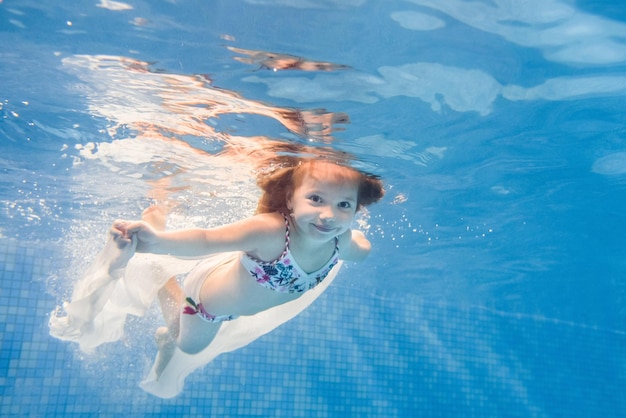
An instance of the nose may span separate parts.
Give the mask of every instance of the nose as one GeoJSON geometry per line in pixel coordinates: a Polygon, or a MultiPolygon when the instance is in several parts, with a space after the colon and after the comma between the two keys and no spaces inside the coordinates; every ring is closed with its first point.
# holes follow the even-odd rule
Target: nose
{"type": "Polygon", "coordinates": [[[335,214],[333,208],[330,206],[324,206],[320,211],[319,218],[325,223],[329,223],[333,222],[335,218],[335,214]]]}

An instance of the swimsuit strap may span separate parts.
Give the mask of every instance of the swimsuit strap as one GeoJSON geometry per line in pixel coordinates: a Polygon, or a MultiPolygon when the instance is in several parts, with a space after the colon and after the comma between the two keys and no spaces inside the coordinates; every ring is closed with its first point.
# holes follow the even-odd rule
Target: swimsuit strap
{"type": "Polygon", "coordinates": [[[280,292],[301,293],[313,288],[322,281],[339,261],[339,238],[335,237],[335,247],[333,253],[328,261],[320,268],[316,271],[308,273],[300,267],[290,250],[290,231],[289,218],[284,214],[282,214],[285,219],[285,248],[282,255],[273,261],[264,262],[242,251],[240,261],[243,266],[260,285],[269,289],[280,292]]]}
{"type": "Polygon", "coordinates": [[[247,257],[248,257],[256,262],[260,265],[273,266],[275,265],[288,255],[289,251],[289,245],[290,241],[288,217],[284,214],[280,213],[284,217],[286,230],[285,235],[285,246],[283,251],[279,257],[274,260],[270,261],[264,261],[250,255],[246,253],[247,257]]]}
{"type": "MultiPolygon", "coordinates": [[[[285,258],[290,252],[289,248],[290,242],[290,232],[289,217],[283,213],[280,214],[284,217],[285,223],[285,247],[282,253],[279,257],[274,260],[267,262],[259,259],[248,254],[246,254],[249,258],[261,265],[271,266],[275,265],[285,258]]],[[[339,241],[338,237],[335,237],[335,250],[333,256],[337,254],[339,250],[339,241]]]]}
{"type": "Polygon", "coordinates": [[[288,218],[287,215],[281,213],[284,218],[285,222],[285,247],[281,255],[276,259],[270,262],[265,262],[261,261],[262,264],[270,265],[274,265],[280,261],[285,257],[286,257],[289,252],[290,235],[289,224],[288,218]]]}
{"type": "MultiPolygon", "coordinates": [[[[282,213],[281,213],[283,216],[285,220],[285,225],[286,229],[285,236],[285,248],[283,252],[280,257],[276,260],[272,261],[271,264],[275,263],[279,260],[286,256],[289,251],[290,237],[290,229],[289,225],[288,216],[282,213]]],[[[335,252],[338,252],[339,248],[339,241],[338,237],[335,237],[335,252]]]]}
{"type": "Polygon", "coordinates": [[[290,233],[288,216],[284,214],[282,214],[284,218],[285,222],[286,229],[285,236],[285,249],[283,253],[279,259],[283,257],[287,254],[289,250],[290,238],[290,233]]]}
{"type": "MultiPolygon", "coordinates": [[[[287,215],[281,213],[283,216],[285,220],[286,231],[285,238],[285,249],[281,255],[278,259],[272,262],[272,264],[283,258],[289,251],[290,237],[290,233],[288,217],[287,215]]],[[[335,252],[339,252],[339,241],[338,237],[335,237],[335,252]]]]}

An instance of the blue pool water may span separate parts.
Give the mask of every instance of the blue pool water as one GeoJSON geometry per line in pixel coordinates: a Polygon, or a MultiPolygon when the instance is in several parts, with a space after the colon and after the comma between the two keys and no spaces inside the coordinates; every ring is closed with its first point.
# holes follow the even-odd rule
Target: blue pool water
{"type": "Polygon", "coordinates": [[[626,417],[626,256],[626,7],[620,1],[304,0],[35,1],[0,0],[0,416],[52,417],[57,416],[361,416],[626,417]],[[221,356],[188,379],[183,393],[170,401],[152,397],[137,387],[156,351],[151,335],[160,320],[156,307],[143,318],[131,318],[124,338],[89,355],[48,335],[48,314],[62,301],[103,244],[107,227],[114,218],[136,218],[151,202],[175,201],[172,226],[213,225],[245,216],[253,210],[256,197],[242,166],[275,142],[350,152],[360,167],[384,177],[388,195],[367,213],[368,235],[375,248],[366,262],[345,266],[330,289],[300,316],[241,350],[221,356]]]}

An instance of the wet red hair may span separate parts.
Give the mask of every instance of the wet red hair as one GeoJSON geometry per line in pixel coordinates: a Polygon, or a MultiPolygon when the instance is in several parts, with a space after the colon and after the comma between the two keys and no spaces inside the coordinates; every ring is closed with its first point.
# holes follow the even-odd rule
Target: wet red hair
{"type": "Polygon", "coordinates": [[[256,214],[278,212],[286,214],[290,212],[287,203],[297,187],[301,185],[304,178],[311,176],[315,179],[342,183],[352,182],[358,185],[357,210],[376,202],[384,196],[384,190],[382,182],[377,176],[362,172],[339,161],[321,158],[308,158],[285,156],[265,169],[260,171],[257,182],[263,193],[258,203],[256,214]]]}

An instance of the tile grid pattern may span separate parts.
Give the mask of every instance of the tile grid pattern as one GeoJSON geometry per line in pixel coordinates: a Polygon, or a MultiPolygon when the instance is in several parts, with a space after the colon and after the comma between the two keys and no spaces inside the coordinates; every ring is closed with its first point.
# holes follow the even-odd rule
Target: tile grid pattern
{"type": "Polygon", "coordinates": [[[130,319],[128,339],[104,347],[92,356],[81,354],[74,346],[48,337],[47,316],[58,301],[46,293],[46,278],[54,269],[54,248],[23,245],[11,240],[0,241],[0,416],[56,417],[89,416],[257,416],[262,417],[416,416],[626,416],[626,404],[621,389],[626,381],[623,357],[618,355],[626,344],[624,333],[517,315],[506,315],[473,307],[463,308],[425,301],[410,295],[378,294],[371,289],[354,290],[350,265],[340,276],[337,284],[308,310],[279,329],[235,353],[226,354],[188,378],[184,393],[172,400],[162,400],[143,393],[137,385],[156,350],[150,336],[159,312],[151,312],[147,318],[130,319]]]}

